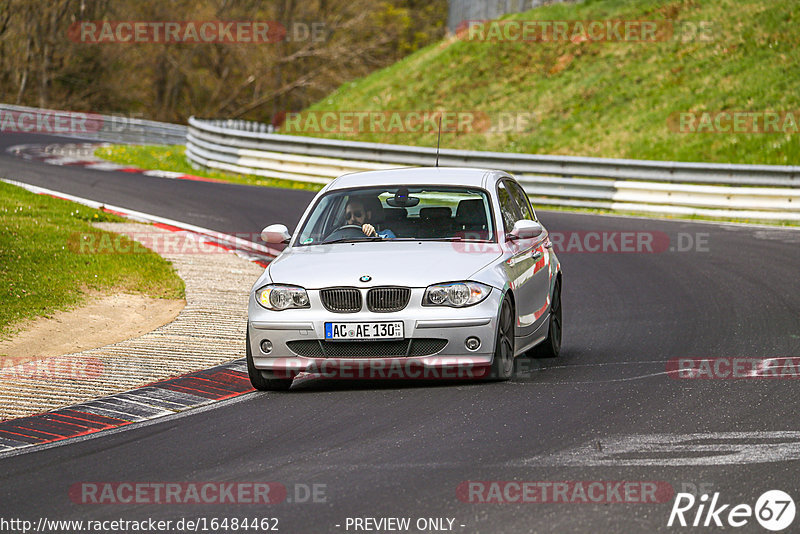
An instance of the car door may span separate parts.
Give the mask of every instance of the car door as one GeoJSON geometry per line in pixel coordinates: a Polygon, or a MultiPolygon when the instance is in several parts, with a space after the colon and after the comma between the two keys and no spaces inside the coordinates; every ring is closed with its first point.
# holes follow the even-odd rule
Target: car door
{"type": "MultiPolygon", "coordinates": [[[[506,263],[506,271],[515,293],[518,319],[517,326],[517,336],[524,339],[530,336],[540,327],[544,320],[549,302],[549,270],[547,265],[548,257],[545,249],[546,233],[531,239],[506,241],[512,256],[506,263]]],[[[521,187],[515,181],[506,179],[498,183],[497,189],[505,233],[510,232],[515,222],[524,219],[535,221],[535,215],[528,199],[521,187]]],[[[526,340],[522,339],[520,343],[525,344],[526,340]]]]}

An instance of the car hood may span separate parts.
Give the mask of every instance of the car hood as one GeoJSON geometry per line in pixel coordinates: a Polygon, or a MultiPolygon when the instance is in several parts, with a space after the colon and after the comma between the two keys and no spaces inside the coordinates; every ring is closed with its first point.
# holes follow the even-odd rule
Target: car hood
{"type": "Polygon", "coordinates": [[[415,287],[424,287],[435,283],[467,279],[501,255],[496,244],[445,242],[401,242],[385,241],[381,242],[345,243],[290,248],[269,265],[269,275],[274,283],[297,285],[310,289],[316,289],[334,286],[353,286],[366,287],[388,285],[415,287]],[[361,282],[362,275],[372,278],[367,282],[361,282]]]}

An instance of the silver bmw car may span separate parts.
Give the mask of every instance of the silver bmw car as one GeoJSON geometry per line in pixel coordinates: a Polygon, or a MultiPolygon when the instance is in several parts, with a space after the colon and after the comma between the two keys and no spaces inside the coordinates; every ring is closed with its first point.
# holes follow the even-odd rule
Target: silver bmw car
{"type": "Polygon", "coordinates": [[[520,184],[510,175],[502,171],[466,168],[408,168],[343,175],[325,186],[306,209],[293,236],[281,223],[269,226],[261,233],[264,242],[288,244],[281,254],[271,262],[252,288],[249,300],[246,354],[251,385],[260,390],[287,390],[298,375],[343,378],[440,379],[473,378],[507,381],[514,373],[514,357],[527,354],[538,357],[557,357],[562,343],[561,268],[548,237],[520,184]]]}

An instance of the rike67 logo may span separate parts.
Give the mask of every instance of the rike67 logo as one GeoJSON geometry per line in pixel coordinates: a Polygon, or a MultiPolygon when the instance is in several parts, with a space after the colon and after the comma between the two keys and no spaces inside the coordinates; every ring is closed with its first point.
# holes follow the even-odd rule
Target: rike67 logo
{"type": "Polygon", "coordinates": [[[726,527],[738,528],[750,524],[753,518],[765,529],[772,531],[781,531],[789,527],[794,520],[796,512],[795,502],[788,494],[780,490],[771,490],[765,492],[757,499],[754,508],[747,504],[740,504],[734,505],[720,503],[720,492],[715,492],[709,501],[709,494],[703,494],[697,500],[692,493],[678,493],[668,520],[667,526],[716,527],[726,527]]]}

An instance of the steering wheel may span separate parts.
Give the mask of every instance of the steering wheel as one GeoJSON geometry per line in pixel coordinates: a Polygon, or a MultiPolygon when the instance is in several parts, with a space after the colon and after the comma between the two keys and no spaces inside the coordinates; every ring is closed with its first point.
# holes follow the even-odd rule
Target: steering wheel
{"type": "Polygon", "coordinates": [[[366,239],[367,237],[363,232],[361,226],[348,224],[341,226],[335,230],[324,239],[323,243],[340,239],[356,238],[360,237],[366,239]]]}

